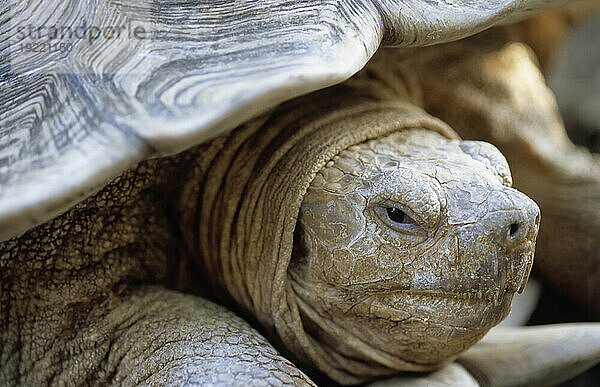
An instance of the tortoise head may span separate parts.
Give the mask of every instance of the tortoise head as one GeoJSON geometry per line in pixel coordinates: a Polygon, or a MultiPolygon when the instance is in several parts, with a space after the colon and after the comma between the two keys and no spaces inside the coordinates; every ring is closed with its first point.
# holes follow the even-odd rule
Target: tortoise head
{"type": "Polygon", "coordinates": [[[306,330],[323,345],[345,357],[399,369],[398,361],[425,368],[438,365],[472,345],[509,313],[514,293],[524,288],[531,267],[540,218],[539,208],[531,199],[513,188],[509,169],[505,159],[494,146],[481,142],[449,140],[434,132],[421,129],[411,129],[357,145],[343,151],[318,172],[303,200],[296,229],[294,251],[288,273],[306,330]]]}

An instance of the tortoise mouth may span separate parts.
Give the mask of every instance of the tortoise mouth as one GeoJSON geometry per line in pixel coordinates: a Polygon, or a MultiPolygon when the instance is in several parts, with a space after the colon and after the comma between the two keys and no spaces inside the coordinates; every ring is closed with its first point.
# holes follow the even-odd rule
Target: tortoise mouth
{"type": "Polygon", "coordinates": [[[477,330],[486,330],[496,325],[504,319],[510,311],[514,292],[486,292],[474,290],[467,292],[456,292],[436,290],[401,290],[379,294],[375,297],[371,311],[379,317],[384,317],[392,320],[406,322],[413,320],[429,324],[477,330]]]}

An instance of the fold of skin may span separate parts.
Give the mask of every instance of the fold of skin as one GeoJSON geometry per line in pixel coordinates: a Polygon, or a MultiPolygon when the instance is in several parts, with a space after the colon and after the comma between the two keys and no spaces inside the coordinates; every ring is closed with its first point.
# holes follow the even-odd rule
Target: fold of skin
{"type": "Polygon", "coordinates": [[[206,164],[206,171],[197,170],[186,180],[190,188],[183,190],[180,227],[190,249],[200,262],[203,272],[210,272],[211,293],[240,305],[246,316],[256,319],[266,330],[268,336],[276,342],[280,341],[293,357],[310,366],[316,367],[339,382],[356,383],[374,376],[390,374],[401,368],[416,370],[431,369],[439,364],[421,365],[389,357],[397,364],[392,368],[385,365],[364,363],[360,366],[358,376],[338,367],[341,360],[329,355],[314,338],[307,334],[289,283],[287,269],[292,253],[297,216],[306,190],[316,173],[336,154],[350,146],[410,127],[424,128],[441,133],[446,137],[453,137],[452,131],[442,123],[409,104],[385,88],[375,88],[373,82],[358,81],[286,104],[271,114],[266,121],[256,121],[243,126],[220,144],[214,143],[219,151],[208,151],[216,156],[206,164]]]}

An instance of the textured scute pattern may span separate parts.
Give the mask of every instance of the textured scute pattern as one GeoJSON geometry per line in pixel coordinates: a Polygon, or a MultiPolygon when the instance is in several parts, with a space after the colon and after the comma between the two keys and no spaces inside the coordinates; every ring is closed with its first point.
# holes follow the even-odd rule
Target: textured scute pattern
{"type": "Polygon", "coordinates": [[[549,6],[560,0],[490,0],[485,2],[469,0],[438,1],[424,0],[326,0],[292,1],[272,0],[198,1],[46,0],[43,7],[32,1],[7,0],[0,3],[0,140],[0,239],[6,239],[52,218],[142,159],[181,151],[233,128],[265,110],[293,97],[341,82],[362,68],[382,41],[386,44],[416,46],[457,39],[475,33],[501,21],[510,20],[549,6]],[[71,45],[69,52],[34,48],[49,43],[71,45]],[[132,33],[139,28],[145,31],[139,35],[132,33]]]}

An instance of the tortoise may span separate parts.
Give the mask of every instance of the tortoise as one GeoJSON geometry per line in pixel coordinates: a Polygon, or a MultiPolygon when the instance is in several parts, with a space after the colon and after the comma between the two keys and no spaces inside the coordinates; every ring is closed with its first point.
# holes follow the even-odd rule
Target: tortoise
{"type": "MultiPolygon", "coordinates": [[[[114,1],[97,4],[56,2],[45,8],[4,3],[2,30],[11,39],[3,47],[1,111],[0,266],[0,314],[2,320],[0,384],[311,384],[316,381],[358,384],[404,371],[432,371],[478,382],[542,382],[571,376],[600,360],[600,327],[592,324],[518,330],[519,344],[537,348],[535,352],[519,351],[501,330],[475,344],[509,312],[514,292],[522,291],[530,271],[540,219],[537,204],[512,187],[511,172],[502,154],[491,144],[461,140],[451,126],[427,113],[442,105],[430,103],[430,80],[441,73],[432,63],[451,63],[456,56],[438,48],[383,50],[351,80],[381,44],[414,47],[464,38],[499,22],[523,17],[546,2],[489,2],[485,5],[466,2],[387,4],[376,2],[264,2],[199,4],[188,2],[124,4],[114,1]],[[528,369],[516,373],[512,365],[530,363],[528,369]]],[[[484,56],[507,53],[479,37],[472,43],[484,56]]],[[[528,93],[544,82],[538,77],[529,84],[507,84],[528,93]]],[[[509,49],[530,68],[532,62],[525,49],[509,49]]],[[[515,109],[511,102],[497,105],[515,109]]]]}

